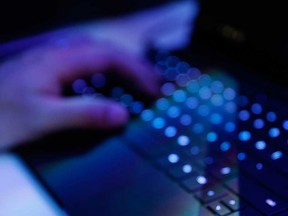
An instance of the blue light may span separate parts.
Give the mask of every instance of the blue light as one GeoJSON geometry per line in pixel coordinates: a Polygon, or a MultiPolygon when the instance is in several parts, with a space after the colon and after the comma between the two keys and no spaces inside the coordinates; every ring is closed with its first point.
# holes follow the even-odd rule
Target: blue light
{"type": "Polygon", "coordinates": [[[187,126],[191,124],[192,123],[192,119],[190,115],[184,114],[186,115],[181,116],[180,121],[181,124],[185,126],[187,126]]]}
{"type": "Polygon", "coordinates": [[[167,110],[169,106],[169,101],[165,98],[161,98],[157,100],[156,103],[156,107],[160,110],[167,110]]]}
{"type": "Polygon", "coordinates": [[[288,130],[288,120],[285,120],[283,123],[283,128],[286,130],[288,130]]]}
{"type": "Polygon", "coordinates": [[[271,158],[272,160],[276,160],[280,159],[283,155],[284,154],[280,151],[275,151],[277,152],[272,153],[271,158]]]}
{"type": "Polygon", "coordinates": [[[85,81],[81,79],[77,79],[79,80],[75,80],[72,85],[73,91],[78,94],[82,94],[83,90],[87,87],[87,85],[86,81],[85,81]]]}
{"type": "Polygon", "coordinates": [[[166,123],[164,119],[160,117],[156,118],[152,121],[152,126],[156,129],[162,129],[165,125],[166,123]]]}
{"type": "Polygon", "coordinates": [[[236,96],[236,94],[235,90],[231,88],[228,88],[224,90],[223,95],[226,100],[234,100],[236,96]]]}
{"type": "Polygon", "coordinates": [[[221,81],[215,80],[217,81],[212,82],[211,87],[212,92],[215,93],[221,93],[224,89],[224,85],[221,81]]]}
{"type": "Polygon", "coordinates": [[[200,107],[199,105],[198,111],[199,115],[204,117],[209,115],[210,111],[209,107],[206,105],[201,105],[200,107]]]}
{"type": "Polygon", "coordinates": [[[210,88],[209,88],[205,86],[203,87],[199,90],[199,95],[202,99],[206,100],[204,99],[209,99],[212,95],[210,88]]]}
{"type": "Polygon", "coordinates": [[[120,99],[122,104],[128,106],[133,102],[133,96],[129,94],[126,94],[122,95],[120,99]]]}
{"type": "Polygon", "coordinates": [[[186,92],[182,90],[178,90],[173,93],[173,98],[175,102],[181,103],[185,101],[187,97],[186,92]]]}
{"type": "Polygon", "coordinates": [[[277,120],[277,116],[276,113],[272,112],[268,112],[266,116],[267,120],[271,122],[275,122],[277,120]]]}
{"type": "Polygon", "coordinates": [[[223,152],[228,151],[231,147],[231,143],[229,142],[223,142],[220,146],[220,148],[223,152]]]}
{"type": "Polygon", "coordinates": [[[242,161],[246,159],[247,156],[246,153],[242,152],[240,154],[239,152],[237,156],[238,160],[242,161]]]}
{"type": "Polygon", "coordinates": [[[198,92],[200,87],[199,86],[198,82],[196,80],[192,80],[188,83],[187,87],[187,91],[191,93],[195,93],[198,92]]]}
{"type": "Polygon", "coordinates": [[[192,67],[191,67],[188,72],[189,77],[192,79],[200,78],[199,77],[201,74],[201,72],[198,68],[192,67]]]}
{"type": "Polygon", "coordinates": [[[193,109],[197,108],[199,104],[199,100],[195,97],[190,97],[186,102],[187,107],[191,109],[193,109]]]}
{"type": "Polygon", "coordinates": [[[224,129],[228,132],[232,132],[235,131],[236,127],[235,123],[233,122],[227,122],[224,127],[226,128],[224,129]]]}
{"type": "Polygon", "coordinates": [[[241,141],[246,141],[250,140],[251,136],[250,132],[248,131],[242,131],[238,134],[240,135],[238,136],[241,141]]]}
{"type": "Polygon", "coordinates": [[[167,137],[171,137],[170,138],[175,136],[177,132],[177,129],[175,127],[171,126],[170,126],[166,128],[164,132],[167,137]]]}
{"type": "Polygon", "coordinates": [[[215,113],[211,115],[210,118],[210,122],[213,124],[221,124],[223,120],[223,119],[222,115],[218,114],[219,113],[215,113]]]}
{"type": "Polygon", "coordinates": [[[119,87],[114,87],[111,91],[111,96],[116,99],[119,99],[124,93],[124,92],[123,88],[119,87]]]}
{"type": "Polygon", "coordinates": [[[92,75],[91,82],[93,85],[94,86],[98,88],[101,88],[105,86],[106,82],[106,77],[102,74],[95,74],[93,77],[92,75]]]}
{"type": "Polygon", "coordinates": [[[263,168],[263,164],[261,163],[257,163],[256,166],[257,171],[258,170],[262,170],[263,168]]]}
{"type": "Polygon", "coordinates": [[[261,119],[256,119],[254,122],[254,127],[257,129],[261,129],[265,126],[265,122],[261,119]]]}
{"type": "Polygon", "coordinates": [[[176,106],[171,106],[167,111],[167,115],[171,118],[175,118],[179,117],[180,113],[180,108],[176,106]]]}
{"type": "Polygon", "coordinates": [[[154,114],[153,111],[146,109],[148,110],[144,110],[141,114],[141,116],[142,120],[147,122],[152,120],[154,118],[154,114]]]}
{"type": "Polygon", "coordinates": [[[178,86],[183,87],[185,87],[187,84],[189,80],[189,76],[188,78],[187,74],[178,74],[176,78],[176,82],[178,86]]]}
{"type": "Polygon", "coordinates": [[[194,124],[192,129],[194,133],[199,134],[203,132],[204,131],[204,127],[202,123],[197,123],[195,124],[194,124]]]}
{"type": "Polygon", "coordinates": [[[199,84],[202,86],[210,86],[210,85],[212,81],[211,77],[209,75],[205,74],[204,74],[200,76],[199,79],[199,84]]]}
{"type": "Polygon", "coordinates": [[[130,110],[132,112],[130,113],[137,114],[141,113],[144,107],[144,104],[141,102],[139,101],[135,101],[137,102],[133,102],[130,106],[130,110]]]}
{"type": "Polygon", "coordinates": [[[225,106],[226,111],[230,113],[232,113],[236,112],[237,108],[237,106],[235,102],[228,102],[225,106]]]}
{"type": "Polygon", "coordinates": [[[176,89],[175,85],[172,83],[168,82],[164,84],[163,84],[161,88],[162,93],[166,96],[171,96],[176,89]]]}
{"type": "Polygon", "coordinates": [[[219,94],[215,94],[217,95],[213,95],[211,98],[211,103],[215,106],[219,106],[223,105],[224,101],[223,96],[219,94]]]}
{"type": "Polygon", "coordinates": [[[240,120],[245,121],[249,120],[250,116],[250,114],[247,110],[243,110],[239,112],[239,116],[240,120]]]}
{"type": "Polygon", "coordinates": [[[210,142],[215,142],[218,138],[218,137],[217,133],[213,132],[209,132],[207,135],[207,141],[210,142]]]}
{"type": "Polygon", "coordinates": [[[252,105],[251,109],[254,114],[260,114],[262,111],[262,106],[260,104],[256,103],[252,105]]]}
{"type": "Polygon", "coordinates": [[[275,138],[279,136],[280,134],[280,130],[277,128],[271,128],[268,133],[269,133],[269,136],[273,138],[275,138]]]}
{"type": "Polygon", "coordinates": [[[255,148],[259,150],[264,150],[266,147],[266,142],[262,141],[257,141],[255,144],[255,148]]]}
{"type": "Polygon", "coordinates": [[[185,136],[186,135],[182,135],[178,137],[177,142],[180,146],[185,146],[189,145],[190,141],[189,137],[185,136]]]}

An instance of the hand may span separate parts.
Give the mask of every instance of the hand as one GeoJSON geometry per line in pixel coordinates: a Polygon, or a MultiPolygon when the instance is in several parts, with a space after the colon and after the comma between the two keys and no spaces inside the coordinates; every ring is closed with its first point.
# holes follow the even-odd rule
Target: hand
{"type": "Polygon", "coordinates": [[[91,75],[98,71],[103,72],[112,67],[116,69],[125,76],[129,77],[137,82],[142,89],[151,94],[156,94],[158,89],[155,74],[149,63],[144,60],[129,53],[119,48],[103,43],[90,43],[86,43],[64,48],[45,46],[33,50],[27,51],[20,56],[3,64],[0,68],[0,148],[8,148],[18,143],[39,137],[50,132],[65,128],[81,127],[88,128],[110,128],[119,126],[125,123],[128,118],[128,113],[120,104],[106,99],[84,100],[86,99],[76,97],[72,98],[62,98],[61,93],[63,85],[85,75],[91,75]]]}

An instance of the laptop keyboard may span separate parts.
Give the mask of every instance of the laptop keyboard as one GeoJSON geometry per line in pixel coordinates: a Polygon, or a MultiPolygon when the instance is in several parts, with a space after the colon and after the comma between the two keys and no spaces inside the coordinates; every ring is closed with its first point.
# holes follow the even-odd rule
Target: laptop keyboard
{"type": "Polygon", "coordinates": [[[73,85],[74,92],[86,96],[109,96],[120,102],[129,109],[132,115],[136,116],[121,136],[134,150],[138,152],[173,181],[204,205],[198,214],[204,216],[214,215],[245,216],[270,215],[288,215],[288,159],[287,155],[288,135],[288,117],[285,113],[286,107],[271,100],[266,96],[237,83],[225,73],[218,70],[212,70],[204,73],[173,56],[160,52],[156,58],[156,65],[160,70],[165,80],[161,88],[164,97],[158,99],[153,105],[148,107],[140,100],[121,87],[114,87],[108,90],[106,88],[108,80],[104,75],[98,74],[88,82],[84,80],[76,80],[73,85]]]}

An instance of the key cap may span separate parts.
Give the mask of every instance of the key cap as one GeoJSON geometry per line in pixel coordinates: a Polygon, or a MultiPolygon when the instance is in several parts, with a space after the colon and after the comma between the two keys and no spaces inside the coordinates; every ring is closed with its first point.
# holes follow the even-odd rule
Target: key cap
{"type": "Polygon", "coordinates": [[[224,205],[230,208],[235,211],[237,211],[241,209],[245,208],[245,205],[243,201],[238,197],[234,195],[231,194],[227,196],[222,198],[221,201],[224,205]]]}
{"type": "Polygon", "coordinates": [[[248,202],[263,213],[270,215],[275,214],[284,210],[288,208],[288,203],[284,201],[280,198],[276,196],[271,192],[264,188],[258,185],[254,182],[247,178],[242,175],[239,177],[234,179],[228,180],[225,184],[231,189],[237,193],[241,196],[248,202]]]}
{"type": "Polygon", "coordinates": [[[216,202],[211,203],[208,208],[209,208],[215,213],[221,216],[226,215],[230,213],[231,213],[231,209],[230,211],[228,208],[218,201],[214,201],[216,202]]]}
{"type": "Polygon", "coordinates": [[[203,175],[200,174],[189,178],[188,179],[181,182],[181,185],[188,190],[192,192],[202,189],[207,187],[212,186],[216,184],[213,180],[209,179],[203,175]]]}
{"type": "Polygon", "coordinates": [[[229,193],[226,188],[225,188],[221,186],[215,186],[217,187],[212,187],[207,189],[203,191],[198,191],[200,192],[195,193],[195,196],[203,203],[208,203],[215,200],[225,196],[229,193]]]}

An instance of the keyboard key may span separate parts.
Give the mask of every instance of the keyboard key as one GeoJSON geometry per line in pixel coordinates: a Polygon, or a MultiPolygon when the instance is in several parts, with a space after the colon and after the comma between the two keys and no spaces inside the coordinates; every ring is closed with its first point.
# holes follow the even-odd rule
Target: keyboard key
{"type": "Polygon", "coordinates": [[[227,189],[221,186],[216,186],[218,187],[213,187],[206,189],[207,190],[197,192],[195,195],[202,203],[208,203],[215,200],[220,198],[226,196],[228,193],[227,189]]]}
{"type": "Polygon", "coordinates": [[[212,181],[206,177],[202,175],[197,175],[195,176],[189,178],[189,179],[182,181],[181,185],[188,190],[192,192],[205,188],[210,186],[214,183],[215,185],[215,182],[212,181]]]}
{"type": "Polygon", "coordinates": [[[222,198],[221,200],[224,205],[230,208],[234,211],[237,211],[241,209],[245,208],[245,206],[244,202],[240,200],[240,198],[234,195],[231,194],[227,196],[222,198]]]}
{"type": "Polygon", "coordinates": [[[241,196],[248,202],[263,213],[270,215],[275,214],[284,210],[288,208],[288,203],[284,201],[280,198],[276,196],[271,192],[264,188],[263,188],[251,180],[241,175],[240,177],[233,179],[227,181],[226,184],[230,189],[237,193],[241,196]]]}
{"type": "Polygon", "coordinates": [[[218,215],[222,216],[231,213],[231,211],[224,205],[218,201],[216,201],[214,202],[210,204],[209,203],[209,208],[215,213],[218,215]]]}

